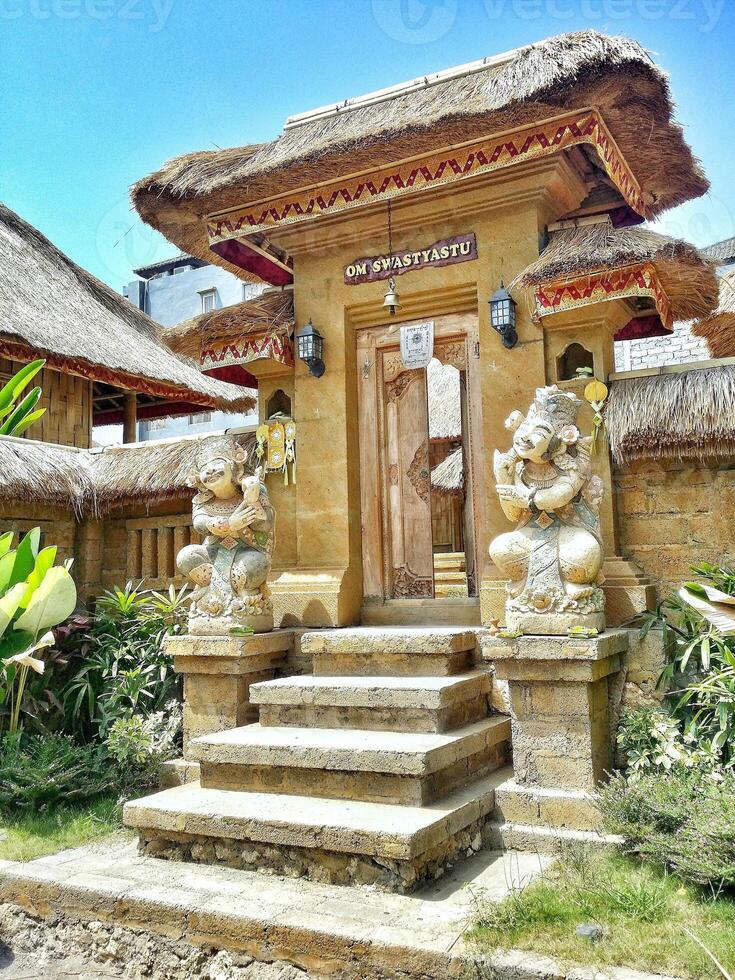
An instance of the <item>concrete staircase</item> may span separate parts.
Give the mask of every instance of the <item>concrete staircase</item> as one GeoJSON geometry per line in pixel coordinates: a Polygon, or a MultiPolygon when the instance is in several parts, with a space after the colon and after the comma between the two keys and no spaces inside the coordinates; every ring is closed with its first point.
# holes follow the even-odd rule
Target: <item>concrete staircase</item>
{"type": "Polygon", "coordinates": [[[439,598],[453,596],[459,597],[468,595],[465,556],[464,552],[438,552],[433,555],[435,596],[439,598]]]}
{"type": "Polygon", "coordinates": [[[190,743],[190,756],[201,764],[201,782],[170,789],[125,806],[125,823],[139,830],[145,853],[295,875],[332,883],[365,883],[405,892],[424,879],[439,876],[451,863],[483,846],[483,830],[494,809],[494,785],[509,777],[510,721],[505,715],[489,715],[490,683],[488,673],[475,668],[475,633],[468,629],[439,627],[422,629],[361,628],[310,632],[302,637],[302,650],[313,657],[314,674],[253,684],[249,695],[260,711],[259,723],[200,737],[190,743]]]}

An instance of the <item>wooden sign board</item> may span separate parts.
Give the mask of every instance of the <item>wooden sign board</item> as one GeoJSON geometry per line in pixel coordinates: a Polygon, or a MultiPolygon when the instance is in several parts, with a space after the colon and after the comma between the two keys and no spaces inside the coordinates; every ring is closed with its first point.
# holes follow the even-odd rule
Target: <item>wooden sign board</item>
{"type": "Polygon", "coordinates": [[[354,260],[344,271],[344,283],[353,285],[386,279],[392,276],[398,276],[407,272],[427,268],[434,268],[477,259],[477,246],[476,237],[473,232],[438,241],[428,246],[415,249],[403,250],[390,255],[365,256],[354,260]]]}

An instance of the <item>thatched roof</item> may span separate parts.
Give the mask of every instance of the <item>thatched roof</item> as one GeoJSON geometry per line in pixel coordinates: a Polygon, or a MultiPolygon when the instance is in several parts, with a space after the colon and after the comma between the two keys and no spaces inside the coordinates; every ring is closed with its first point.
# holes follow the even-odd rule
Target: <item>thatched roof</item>
{"type": "Polygon", "coordinates": [[[262,330],[287,330],[290,334],[294,321],[293,291],[267,290],[257,297],[192,318],[166,330],[164,337],[166,344],[177,353],[191,357],[198,357],[203,344],[218,340],[262,330]]]}
{"type": "MultiPolygon", "coordinates": [[[[88,450],[10,437],[0,437],[0,491],[5,498],[31,503],[55,505],[71,509],[79,515],[96,516],[125,503],[140,502],[154,503],[181,496],[192,496],[194,491],[187,485],[187,478],[193,472],[200,443],[212,435],[204,435],[88,450]]],[[[249,450],[255,445],[252,431],[237,436],[239,442],[249,450]]]]}
{"type": "Polygon", "coordinates": [[[705,339],[711,356],[714,358],[735,357],[735,268],[723,275],[719,282],[719,302],[715,311],[696,322],[692,328],[692,333],[705,339]]]}
{"type": "Polygon", "coordinates": [[[172,353],[161,341],[161,328],[143,312],[66,257],[47,238],[5,206],[0,203],[0,355],[26,360],[42,354],[52,368],[137,391],[227,411],[247,411],[255,405],[254,391],[203,376],[193,362],[172,353]]]}
{"type": "Polygon", "coordinates": [[[462,491],[464,484],[463,448],[459,447],[433,468],[431,472],[431,488],[440,492],[455,493],[462,491]]]}
{"type": "Polygon", "coordinates": [[[236,271],[235,267],[210,252],[202,219],[205,215],[374,167],[552,117],[566,111],[597,106],[638,181],[653,214],[705,193],[709,184],[676,123],[667,78],[638,43],[625,37],[612,37],[589,30],[557,36],[459,70],[450,76],[425,78],[390,91],[289,120],[281,136],[267,143],[187,154],[174,159],[132,187],[132,199],[141,217],[182,249],[236,271]]]}
{"type": "Polygon", "coordinates": [[[641,226],[614,228],[609,219],[562,229],[551,234],[547,245],[539,257],[517,277],[511,285],[527,287],[541,286],[594,273],[610,271],[637,263],[648,262],[655,267],[660,283],[669,301],[674,318],[683,320],[702,315],[712,310],[717,301],[718,282],[713,263],[705,259],[695,247],[685,242],[667,237],[641,226]]]}
{"type": "Polygon", "coordinates": [[[707,258],[718,263],[732,262],[735,258],[735,236],[702,248],[701,251],[707,258]]]}
{"type": "Polygon", "coordinates": [[[640,459],[702,459],[735,455],[735,365],[719,365],[705,368],[654,374],[636,378],[612,380],[605,414],[605,424],[610,447],[615,461],[620,464],[640,459]]]}
{"type": "Polygon", "coordinates": [[[460,372],[452,365],[444,365],[435,358],[429,363],[427,370],[429,429],[431,439],[441,440],[461,438],[462,433],[461,418],[460,372]]]}

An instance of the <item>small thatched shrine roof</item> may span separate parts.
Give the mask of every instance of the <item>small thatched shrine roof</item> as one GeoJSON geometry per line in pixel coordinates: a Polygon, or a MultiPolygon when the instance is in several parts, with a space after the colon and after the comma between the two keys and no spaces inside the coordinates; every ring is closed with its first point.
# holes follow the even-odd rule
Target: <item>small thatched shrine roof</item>
{"type": "Polygon", "coordinates": [[[281,135],[267,143],[181,155],[137,183],[132,190],[133,203],[143,219],[185,251],[235,270],[225,259],[209,251],[203,216],[242,205],[244,200],[259,201],[370,168],[544,120],[578,109],[598,108],[640,186],[650,216],[705,193],[709,184],[676,122],[667,77],[635,40],[586,31],[561,35],[465,66],[288,119],[281,135]]]}
{"type": "Polygon", "coordinates": [[[462,437],[460,379],[459,371],[451,365],[445,365],[435,358],[428,364],[427,373],[429,431],[431,440],[448,440],[462,437]]]}
{"type": "Polygon", "coordinates": [[[723,275],[719,281],[719,302],[717,308],[709,315],[702,318],[692,326],[692,333],[705,339],[710,353],[713,358],[735,357],[735,268],[723,275]]]}
{"type": "Polygon", "coordinates": [[[64,255],[47,238],[5,206],[0,203],[0,355],[23,361],[43,355],[50,367],[97,381],[165,399],[172,409],[175,401],[187,406],[205,406],[232,412],[250,410],[255,404],[254,391],[203,376],[194,363],[171,352],[161,341],[161,328],[144,313],[64,255]]]}
{"type": "Polygon", "coordinates": [[[294,322],[293,291],[267,290],[258,296],[243,302],[202,314],[166,330],[164,336],[165,343],[178,354],[196,358],[205,344],[258,331],[282,331],[291,332],[294,322]]]}
{"type": "MultiPolygon", "coordinates": [[[[12,437],[0,437],[0,491],[6,499],[71,508],[79,515],[96,516],[124,503],[139,502],[152,503],[194,493],[186,481],[196,467],[196,460],[201,442],[211,434],[86,450],[12,437]]],[[[251,449],[255,442],[253,432],[245,432],[236,437],[245,448],[251,449]]]]}
{"type": "Polygon", "coordinates": [[[605,424],[611,451],[616,462],[622,464],[641,459],[702,459],[735,455],[735,364],[711,365],[703,362],[698,366],[687,365],[685,370],[665,371],[638,377],[616,379],[612,381],[605,413],[605,424]]]}
{"type": "Polygon", "coordinates": [[[717,301],[718,282],[713,263],[705,259],[694,246],[639,226],[615,228],[608,219],[562,228],[552,233],[542,254],[513,281],[512,286],[533,287],[545,286],[598,273],[609,272],[637,264],[648,263],[654,267],[674,319],[684,320],[703,315],[713,309],[717,301]]]}
{"type": "Polygon", "coordinates": [[[459,447],[433,468],[431,472],[431,490],[447,493],[458,493],[463,489],[464,481],[463,448],[459,447]]]}

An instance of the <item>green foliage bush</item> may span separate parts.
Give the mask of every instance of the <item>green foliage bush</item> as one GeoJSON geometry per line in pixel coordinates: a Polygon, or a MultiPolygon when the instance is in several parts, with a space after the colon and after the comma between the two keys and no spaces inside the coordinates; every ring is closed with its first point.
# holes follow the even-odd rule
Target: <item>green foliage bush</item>
{"type": "Polygon", "coordinates": [[[120,789],[136,789],[156,785],[160,764],[180,754],[180,738],[182,727],[182,710],[179,702],[173,701],[165,705],[164,710],[145,717],[139,714],[125,715],[115,720],[110,727],[105,746],[108,753],[116,761],[120,775],[120,789]]]}
{"type": "Polygon", "coordinates": [[[599,800],[606,830],[622,835],[627,849],[672,871],[685,880],[711,888],[714,892],[735,889],[735,773],[726,773],[718,780],[696,768],[688,770],[676,765],[670,772],[641,772],[634,781],[618,774],[600,791],[599,800]]]}

